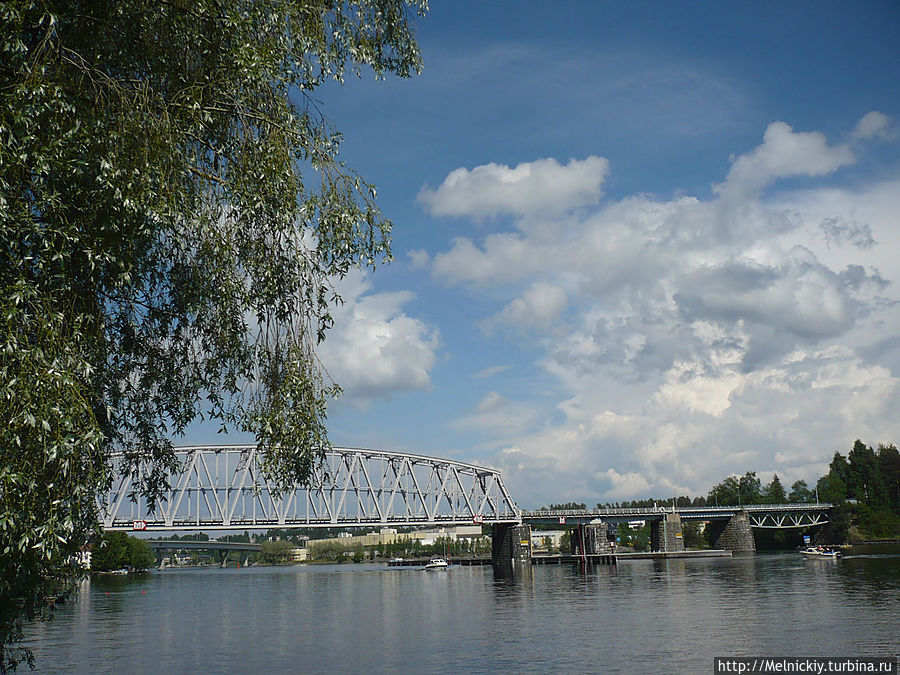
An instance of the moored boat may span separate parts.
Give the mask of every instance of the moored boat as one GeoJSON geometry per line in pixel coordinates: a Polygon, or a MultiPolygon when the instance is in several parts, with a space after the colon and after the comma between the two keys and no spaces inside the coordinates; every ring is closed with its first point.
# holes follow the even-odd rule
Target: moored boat
{"type": "Polygon", "coordinates": [[[821,546],[807,546],[800,549],[801,554],[808,557],[821,557],[834,559],[841,558],[842,554],[839,550],[821,546]]]}
{"type": "Polygon", "coordinates": [[[426,571],[427,570],[446,569],[449,565],[446,559],[440,558],[434,558],[429,561],[425,566],[426,571]]]}

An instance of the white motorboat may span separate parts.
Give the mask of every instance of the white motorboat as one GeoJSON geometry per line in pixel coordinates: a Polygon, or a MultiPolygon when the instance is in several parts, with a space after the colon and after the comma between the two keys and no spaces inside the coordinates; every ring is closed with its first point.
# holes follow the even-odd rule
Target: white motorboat
{"type": "Polygon", "coordinates": [[[449,565],[448,561],[443,558],[433,558],[425,565],[425,569],[428,570],[446,569],[449,565]]]}
{"type": "Polygon", "coordinates": [[[820,546],[807,546],[800,549],[801,554],[808,557],[820,557],[834,559],[842,558],[842,554],[839,550],[820,546]]]}

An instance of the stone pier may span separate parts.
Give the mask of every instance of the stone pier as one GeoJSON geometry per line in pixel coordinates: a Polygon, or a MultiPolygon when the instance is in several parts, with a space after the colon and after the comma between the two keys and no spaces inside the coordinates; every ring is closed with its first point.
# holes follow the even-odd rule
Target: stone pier
{"type": "Polygon", "coordinates": [[[612,547],[608,538],[608,525],[604,524],[595,525],[588,524],[575,526],[570,532],[571,555],[604,555],[613,553],[612,547]]]}
{"type": "Polygon", "coordinates": [[[509,567],[515,565],[527,565],[530,569],[531,561],[531,529],[529,525],[501,524],[492,524],[492,564],[495,569],[509,567]]]}
{"type": "Polygon", "coordinates": [[[746,511],[741,511],[727,521],[712,521],[707,525],[710,546],[714,549],[722,549],[734,552],[755,552],[756,548],[748,515],[746,511]]]}
{"type": "Polygon", "coordinates": [[[651,551],[658,552],[677,552],[684,551],[684,544],[681,517],[676,513],[666,513],[661,520],[655,520],[651,521],[651,551]]]}

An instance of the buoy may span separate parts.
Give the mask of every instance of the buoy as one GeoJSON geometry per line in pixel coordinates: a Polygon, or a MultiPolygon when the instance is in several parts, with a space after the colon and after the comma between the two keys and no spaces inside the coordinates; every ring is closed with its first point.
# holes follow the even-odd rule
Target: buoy
{"type": "Polygon", "coordinates": [[[141,590],[141,594],[146,594],[146,590],[141,590]]]}

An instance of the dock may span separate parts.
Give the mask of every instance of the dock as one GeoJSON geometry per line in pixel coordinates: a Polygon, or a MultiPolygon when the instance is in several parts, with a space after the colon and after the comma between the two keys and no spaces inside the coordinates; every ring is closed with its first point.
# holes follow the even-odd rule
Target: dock
{"type": "Polygon", "coordinates": [[[732,557],[732,552],[728,550],[716,549],[700,550],[677,551],[665,552],[661,551],[655,552],[640,552],[618,553],[615,556],[620,560],[634,560],[651,559],[655,560],[664,559],[712,558],[727,557],[732,557]]]}

